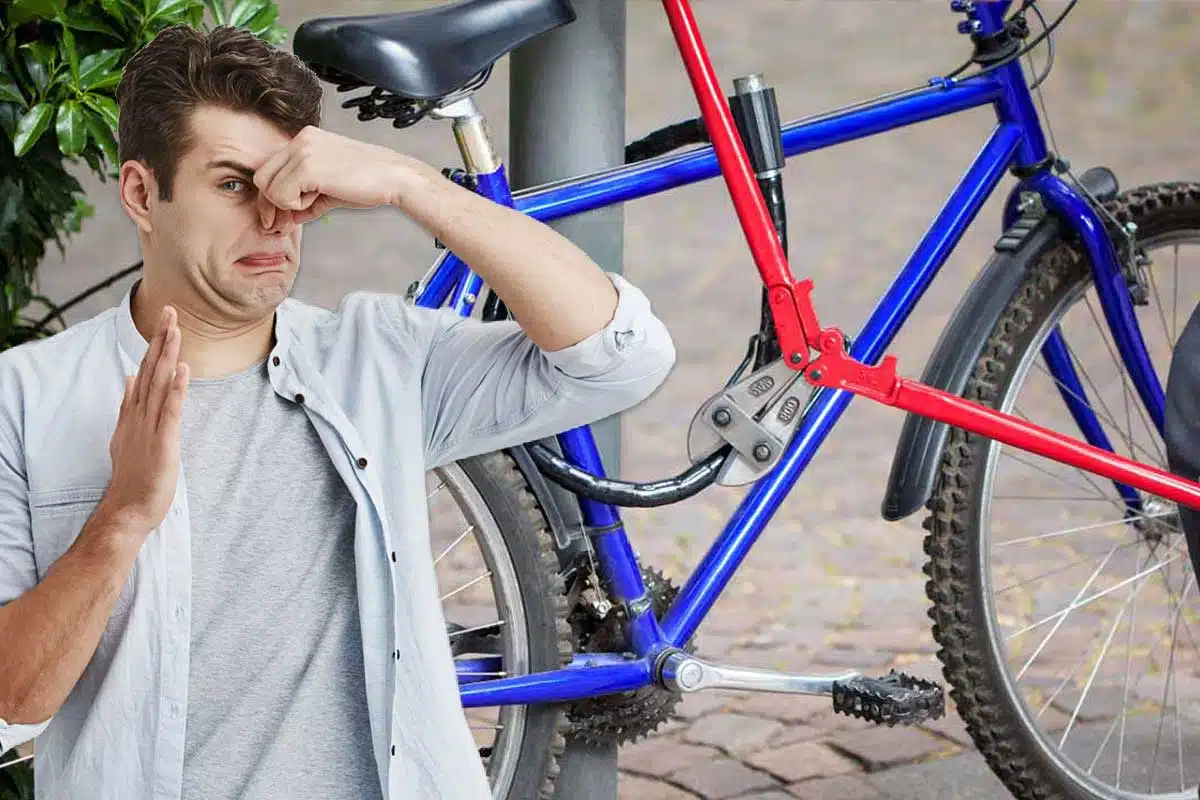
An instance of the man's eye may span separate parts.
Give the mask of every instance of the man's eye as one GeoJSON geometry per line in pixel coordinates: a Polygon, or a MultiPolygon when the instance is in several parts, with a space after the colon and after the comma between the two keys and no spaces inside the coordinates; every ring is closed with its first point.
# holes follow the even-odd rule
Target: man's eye
{"type": "Polygon", "coordinates": [[[233,192],[239,192],[245,190],[245,182],[239,179],[231,179],[220,184],[221,188],[233,192]]]}

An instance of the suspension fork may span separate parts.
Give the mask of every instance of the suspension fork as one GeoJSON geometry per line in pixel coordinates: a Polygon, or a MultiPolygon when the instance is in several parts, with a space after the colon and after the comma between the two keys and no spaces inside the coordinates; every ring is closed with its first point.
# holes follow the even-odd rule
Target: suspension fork
{"type": "Polygon", "coordinates": [[[918,415],[928,417],[1109,478],[1200,509],[1200,484],[1112,453],[913,380],[897,377],[895,356],[886,356],[878,366],[867,365],[848,357],[843,333],[835,328],[821,329],[811,300],[812,280],[795,281],[769,213],[704,45],[688,0],[662,0],[732,201],[764,285],[783,357],[790,368],[803,372],[810,385],[844,390],[918,415]]]}

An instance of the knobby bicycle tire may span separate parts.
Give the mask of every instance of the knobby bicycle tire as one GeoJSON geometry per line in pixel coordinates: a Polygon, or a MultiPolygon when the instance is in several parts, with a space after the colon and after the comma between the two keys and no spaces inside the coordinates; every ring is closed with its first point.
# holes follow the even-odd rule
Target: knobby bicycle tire
{"type": "MultiPolygon", "coordinates": [[[[1071,776],[1040,746],[1036,730],[1031,730],[1002,673],[1010,667],[994,646],[984,595],[986,580],[981,570],[983,490],[992,441],[958,428],[952,428],[943,450],[939,474],[927,506],[924,573],[938,655],[955,705],[979,751],[1002,782],[1018,798],[1089,800],[1114,796],[1100,793],[1071,776]]],[[[1041,255],[995,325],[968,382],[964,396],[991,407],[999,407],[1013,387],[1015,369],[1034,342],[1035,334],[1072,294],[1093,279],[1086,259],[1074,245],[1062,240],[1041,255]]],[[[1135,222],[1139,240],[1180,231],[1200,232],[1200,183],[1161,183],[1128,190],[1104,205],[1120,224],[1135,222]]]]}

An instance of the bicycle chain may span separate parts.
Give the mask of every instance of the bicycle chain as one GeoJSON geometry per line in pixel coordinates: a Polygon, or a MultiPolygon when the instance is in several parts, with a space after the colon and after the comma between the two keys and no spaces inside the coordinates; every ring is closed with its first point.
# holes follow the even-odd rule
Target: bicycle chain
{"type": "Polygon", "coordinates": [[[903,674],[893,669],[883,678],[861,676],[833,684],[833,706],[835,712],[891,727],[898,724],[909,725],[940,717],[945,713],[945,701],[943,688],[934,682],[903,674]]]}

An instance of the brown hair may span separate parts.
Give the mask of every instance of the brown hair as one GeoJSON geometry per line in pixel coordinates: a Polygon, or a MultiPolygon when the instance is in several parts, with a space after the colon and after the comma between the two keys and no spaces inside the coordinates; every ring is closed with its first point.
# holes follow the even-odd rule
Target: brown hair
{"type": "Polygon", "coordinates": [[[164,29],[127,62],[117,89],[119,161],[141,160],[154,172],[160,187],[160,199],[170,201],[177,163],[194,146],[189,118],[201,105],[213,105],[235,111],[256,113],[292,136],[308,125],[319,126],[322,90],[315,73],[296,57],[242,29],[223,25],[207,33],[183,23],[164,29]]]}

